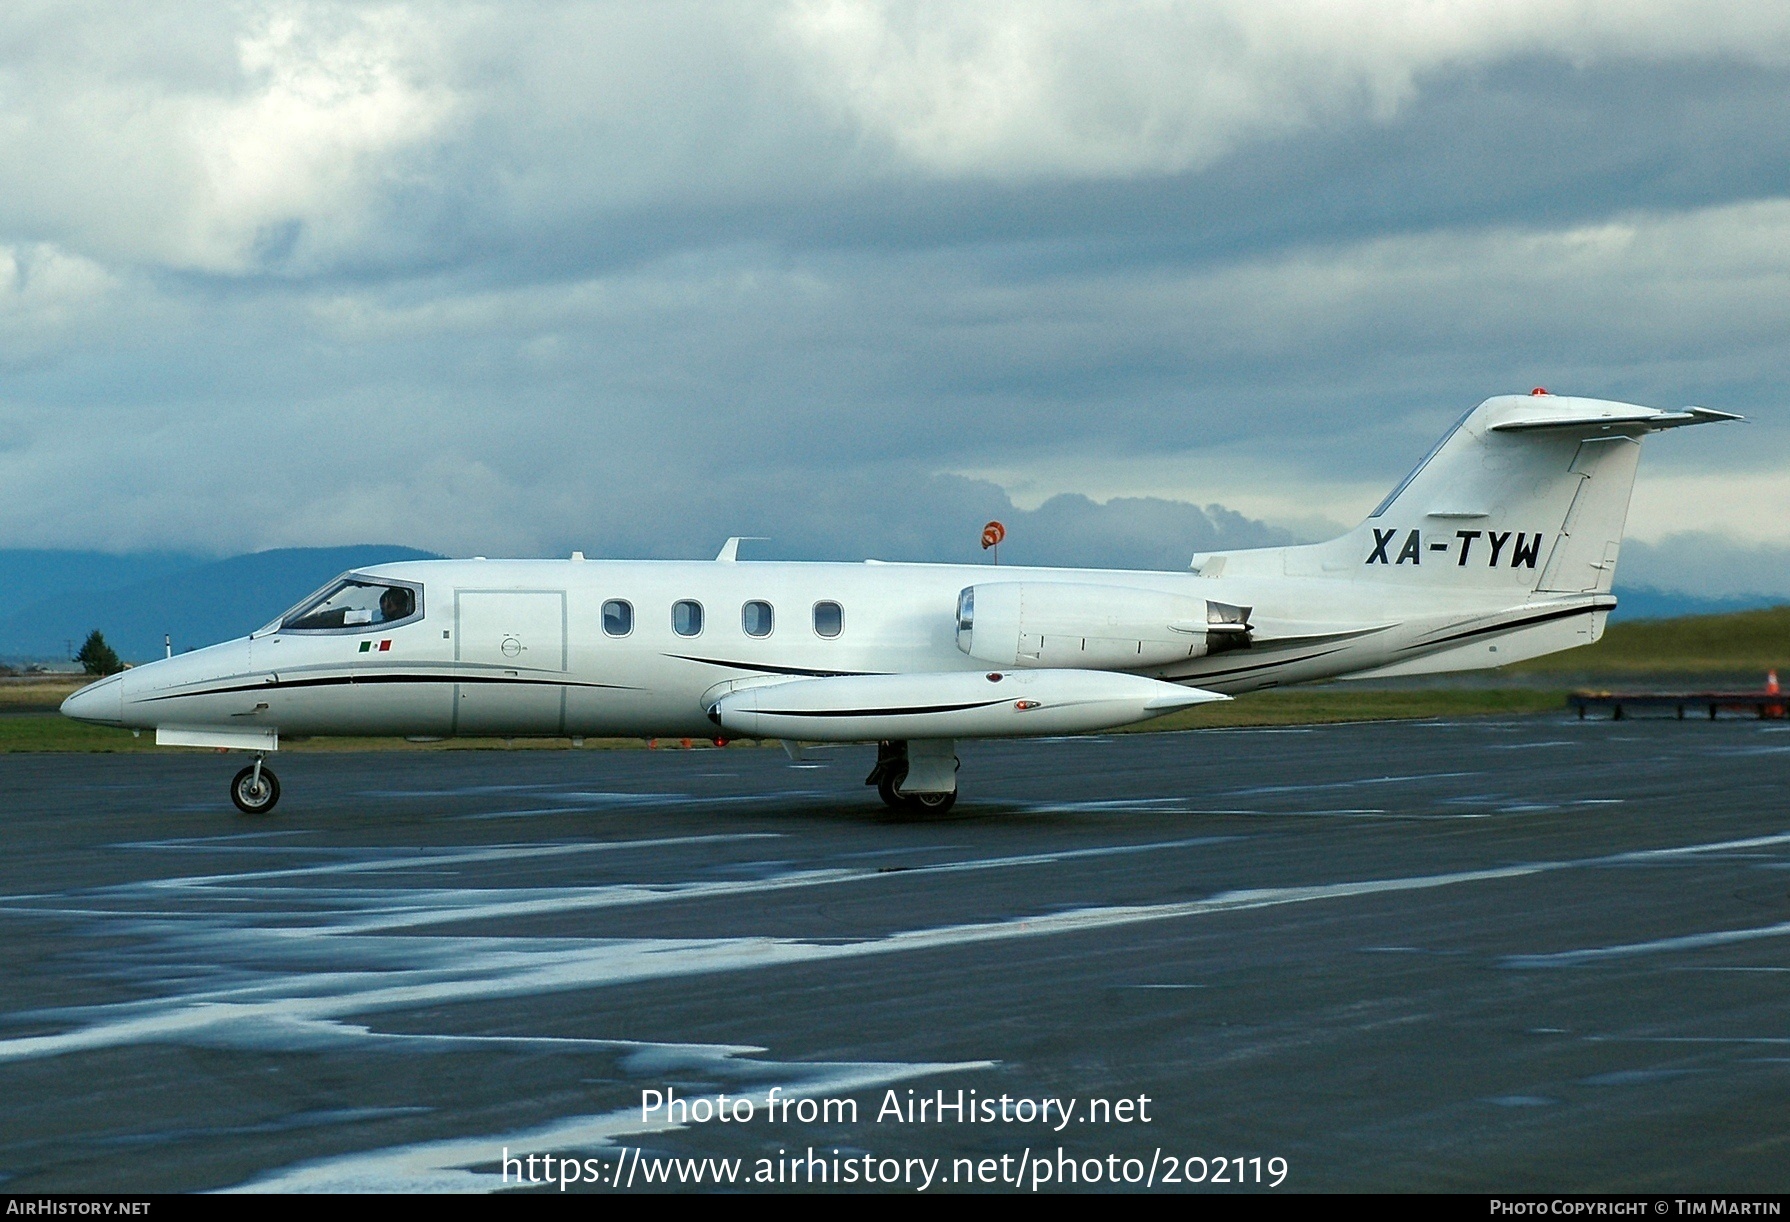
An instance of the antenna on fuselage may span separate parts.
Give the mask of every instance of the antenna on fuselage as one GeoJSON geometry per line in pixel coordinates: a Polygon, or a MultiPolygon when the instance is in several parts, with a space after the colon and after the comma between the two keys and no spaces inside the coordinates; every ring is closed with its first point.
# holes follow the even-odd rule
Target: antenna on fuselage
{"type": "Polygon", "coordinates": [[[741,536],[741,537],[729,537],[716,557],[716,562],[729,563],[737,562],[739,545],[744,541],[768,541],[767,537],[741,536]]]}

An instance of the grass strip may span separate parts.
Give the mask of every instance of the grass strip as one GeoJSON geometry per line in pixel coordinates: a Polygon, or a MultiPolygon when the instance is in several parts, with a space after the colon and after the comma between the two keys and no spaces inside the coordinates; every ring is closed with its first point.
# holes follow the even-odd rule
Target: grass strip
{"type": "Polygon", "coordinates": [[[1614,678],[1653,674],[1747,675],[1757,684],[1769,669],[1790,669],[1790,605],[1753,611],[1612,624],[1598,643],[1523,662],[1509,668],[1511,673],[1531,675],[1571,674],[1614,678]]]}
{"type": "Polygon", "coordinates": [[[1206,728],[1268,726],[1530,714],[1565,711],[1565,692],[1528,689],[1450,690],[1351,690],[1331,688],[1290,688],[1243,695],[1231,701],[1197,706],[1127,728],[1124,732],[1156,732],[1206,728]]]}
{"type": "Polygon", "coordinates": [[[0,713],[31,710],[54,711],[69,695],[92,680],[83,677],[79,679],[34,680],[6,679],[0,682],[0,713]]]}

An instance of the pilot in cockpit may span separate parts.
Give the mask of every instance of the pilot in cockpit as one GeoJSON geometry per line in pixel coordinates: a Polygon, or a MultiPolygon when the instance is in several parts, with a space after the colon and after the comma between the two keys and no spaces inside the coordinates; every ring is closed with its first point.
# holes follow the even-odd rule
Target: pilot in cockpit
{"type": "Polygon", "coordinates": [[[390,587],[385,590],[380,599],[381,621],[387,623],[406,618],[414,612],[414,597],[412,591],[404,587],[390,587]]]}

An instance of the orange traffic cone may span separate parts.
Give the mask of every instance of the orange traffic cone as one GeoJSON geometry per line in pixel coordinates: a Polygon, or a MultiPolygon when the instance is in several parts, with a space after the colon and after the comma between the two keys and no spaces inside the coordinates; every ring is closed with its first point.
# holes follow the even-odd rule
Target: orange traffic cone
{"type": "MultiPolygon", "coordinates": [[[[1785,706],[1780,703],[1765,705],[1762,710],[1762,715],[1768,718],[1780,719],[1785,716],[1785,706]]],[[[1779,694],[1780,688],[1777,672],[1773,669],[1768,671],[1765,689],[1766,693],[1773,695],[1779,694]]]]}

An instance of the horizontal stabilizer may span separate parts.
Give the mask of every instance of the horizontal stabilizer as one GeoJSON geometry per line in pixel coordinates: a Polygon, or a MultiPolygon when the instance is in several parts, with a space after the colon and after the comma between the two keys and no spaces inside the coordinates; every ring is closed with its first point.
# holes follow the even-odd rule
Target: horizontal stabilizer
{"type": "MultiPolygon", "coordinates": [[[[1689,407],[1675,412],[1628,404],[1593,400],[1572,400],[1565,411],[1545,410],[1538,397],[1535,408],[1527,404],[1508,410],[1487,427],[1493,432],[1515,432],[1544,429],[1559,429],[1651,432],[1697,424],[1744,420],[1742,416],[1700,407],[1689,407]]],[[[1554,406],[1550,396],[1546,406],[1554,406]]]]}

